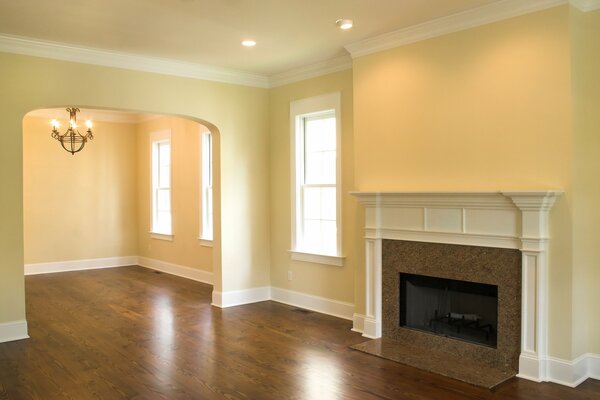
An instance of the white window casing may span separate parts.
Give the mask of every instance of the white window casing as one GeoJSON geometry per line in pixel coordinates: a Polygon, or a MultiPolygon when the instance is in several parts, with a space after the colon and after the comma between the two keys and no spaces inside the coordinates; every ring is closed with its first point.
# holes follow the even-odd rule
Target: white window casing
{"type": "Polygon", "coordinates": [[[201,190],[201,220],[200,222],[201,230],[199,239],[204,246],[212,246],[213,234],[213,164],[212,141],[212,134],[206,131],[201,133],[201,146],[200,150],[201,156],[201,180],[200,184],[201,190]]]}
{"type": "Polygon", "coordinates": [[[291,160],[291,174],[292,244],[290,253],[293,260],[343,266],[342,246],[341,167],[341,94],[338,92],[290,102],[291,160]]]}
{"type": "Polygon", "coordinates": [[[172,227],[172,192],[171,188],[172,176],[171,159],[172,161],[171,130],[164,130],[150,133],[151,150],[151,206],[151,227],[150,234],[152,238],[164,240],[173,240],[172,227]]]}

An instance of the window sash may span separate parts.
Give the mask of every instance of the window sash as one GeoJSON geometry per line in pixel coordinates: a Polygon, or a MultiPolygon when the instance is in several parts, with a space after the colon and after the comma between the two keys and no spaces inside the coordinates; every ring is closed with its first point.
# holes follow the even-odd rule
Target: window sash
{"type": "Polygon", "coordinates": [[[169,235],[172,234],[172,213],[171,190],[171,140],[160,140],[152,142],[152,232],[169,235]],[[164,152],[169,152],[167,157],[164,152]]]}
{"type": "MultiPolygon", "coordinates": [[[[297,215],[296,220],[297,231],[296,236],[296,249],[305,252],[327,255],[337,255],[339,251],[338,215],[337,211],[338,205],[337,180],[338,173],[337,156],[337,121],[335,110],[328,110],[299,116],[296,131],[298,142],[298,149],[296,157],[298,174],[296,192],[297,215]],[[313,151],[309,152],[307,144],[310,135],[316,133],[308,131],[308,122],[333,119],[334,147],[330,142],[328,148],[322,148],[318,145],[313,145],[313,151]],[[329,218],[315,217],[315,205],[311,204],[313,209],[308,209],[309,205],[306,201],[307,189],[321,189],[319,202],[322,202],[323,189],[333,189],[333,196],[330,196],[328,207],[333,210],[329,218]],[[329,156],[329,170],[324,176],[322,168],[327,168],[324,161],[325,156],[329,156]],[[315,166],[311,165],[311,161],[322,162],[315,166]]],[[[323,204],[319,204],[318,214],[322,214],[323,204]]],[[[331,142],[330,138],[325,139],[331,142]]]]}
{"type": "Polygon", "coordinates": [[[201,232],[200,239],[209,240],[213,240],[213,165],[212,142],[212,134],[207,132],[202,134],[202,146],[201,150],[202,156],[202,174],[201,207],[202,211],[201,232]]]}

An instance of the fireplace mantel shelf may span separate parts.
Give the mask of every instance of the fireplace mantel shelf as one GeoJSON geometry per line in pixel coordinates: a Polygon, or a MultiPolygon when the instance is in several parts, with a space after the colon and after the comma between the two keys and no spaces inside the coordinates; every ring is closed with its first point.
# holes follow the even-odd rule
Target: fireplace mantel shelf
{"type": "Polygon", "coordinates": [[[361,321],[356,323],[355,330],[362,330],[364,336],[374,338],[381,337],[381,277],[382,239],[388,239],[516,249],[522,251],[522,304],[521,355],[519,361],[519,376],[538,381],[548,380],[545,365],[547,355],[547,255],[549,238],[548,219],[549,212],[556,199],[563,193],[558,189],[541,190],[453,191],[418,191],[350,192],[365,206],[366,284],[366,312],[361,321]]]}
{"type": "Polygon", "coordinates": [[[355,191],[349,193],[355,197],[363,204],[369,206],[381,205],[386,206],[394,205],[419,206],[427,205],[432,206],[453,206],[457,207],[474,206],[489,208],[510,208],[514,205],[520,208],[525,207],[542,208],[551,207],[555,199],[560,196],[563,192],[559,190],[500,190],[496,191],[397,191],[369,192],[355,191]]]}

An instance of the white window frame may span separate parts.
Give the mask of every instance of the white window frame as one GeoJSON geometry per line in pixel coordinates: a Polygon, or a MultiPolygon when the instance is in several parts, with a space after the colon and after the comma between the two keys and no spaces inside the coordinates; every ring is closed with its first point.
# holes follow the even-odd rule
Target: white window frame
{"type": "Polygon", "coordinates": [[[341,123],[341,92],[336,92],[290,102],[290,120],[291,148],[290,152],[291,168],[291,211],[292,216],[291,225],[291,248],[290,253],[292,260],[342,266],[345,258],[342,254],[342,173],[341,134],[342,130],[341,123]],[[336,254],[316,254],[300,247],[299,239],[302,234],[302,208],[301,187],[304,180],[304,118],[318,115],[333,111],[336,121],[336,221],[337,229],[336,254]]]}
{"type": "Polygon", "coordinates": [[[201,131],[200,150],[201,160],[200,164],[201,176],[200,188],[201,208],[200,226],[201,230],[199,239],[202,245],[212,247],[214,232],[213,191],[213,169],[214,165],[213,158],[213,137],[210,131],[201,131]]]}
{"type": "Polygon", "coordinates": [[[164,130],[150,133],[150,150],[151,206],[151,214],[150,218],[151,226],[150,234],[151,238],[172,241],[174,236],[173,233],[173,200],[172,190],[173,183],[172,179],[173,175],[173,156],[172,158],[173,148],[171,137],[171,130],[164,130]],[[157,206],[158,162],[156,158],[158,145],[167,142],[170,144],[170,148],[169,189],[171,220],[169,232],[164,232],[157,230],[156,224],[157,216],[157,206]]]}

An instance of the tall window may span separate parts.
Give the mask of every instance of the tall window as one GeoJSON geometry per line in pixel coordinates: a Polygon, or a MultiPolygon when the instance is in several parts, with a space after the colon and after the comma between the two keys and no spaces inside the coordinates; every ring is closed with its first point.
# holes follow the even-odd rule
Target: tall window
{"type": "Polygon", "coordinates": [[[212,136],[210,132],[202,133],[201,148],[201,201],[202,218],[201,225],[201,240],[213,240],[213,171],[212,148],[212,136]]]}
{"type": "Polygon", "coordinates": [[[170,132],[166,132],[161,134],[153,134],[157,139],[152,141],[152,233],[167,235],[172,235],[171,192],[171,149],[170,132]]]}
{"type": "Polygon", "coordinates": [[[292,102],[291,107],[293,153],[295,157],[293,164],[293,207],[292,258],[301,260],[341,265],[340,174],[340,156],[339,152],[340,134],[340,93],[326,95],[292,102]]]}

